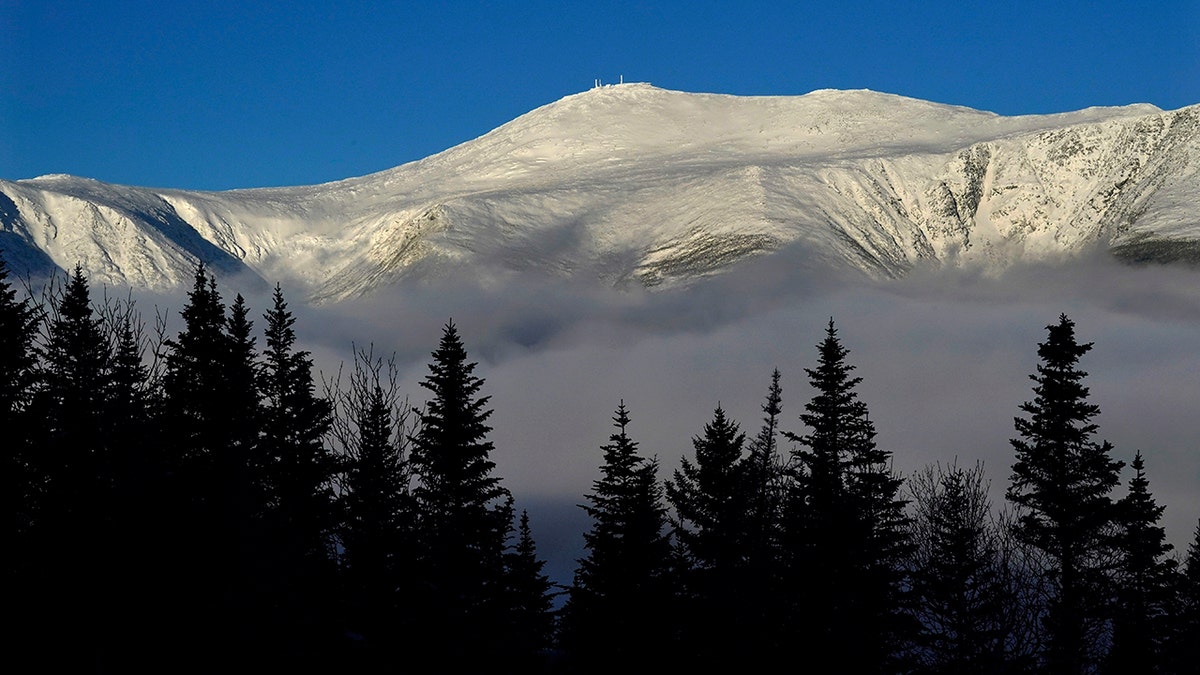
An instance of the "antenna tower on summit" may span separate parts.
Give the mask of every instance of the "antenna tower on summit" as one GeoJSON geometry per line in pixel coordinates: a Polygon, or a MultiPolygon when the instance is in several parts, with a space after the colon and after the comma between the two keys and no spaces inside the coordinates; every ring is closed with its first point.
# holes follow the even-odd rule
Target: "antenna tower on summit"
{"type": "MultiPolygon", "coordinates": [[[[600,78],[594,78],[593,88],[599,88],[609,86],[614,86],[612,85],[605,85],[600,78]]],[[[623,75],[619,75],[619,84],[623,84],[623,75]]]]}

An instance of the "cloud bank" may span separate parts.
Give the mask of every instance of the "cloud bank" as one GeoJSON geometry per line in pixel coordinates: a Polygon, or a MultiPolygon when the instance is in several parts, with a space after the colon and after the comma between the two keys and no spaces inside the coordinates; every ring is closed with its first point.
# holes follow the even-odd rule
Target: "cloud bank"
{"type": "MultiPolygon", "coordinates": [[[[351,359],[353,345],[396,356],[404,395],[420,406],[426,392],[418,386],[446,321],[454,320],[491,398],[496,469],[523,508],[529,509],[539,549],[556,581],[569,583],[588,523],[579,505],[595,480],[615,407],[623,400],[631,413],[630,433],[645,454],[659,458],[661,477],[667,478],[719,404],[751,436],[757,431],[772,369],[782,371],[784,430],[803,432],[797,415],[812,394],[803,369],[815,365],[816,348],[831,317],[862,381],[859,390],[877,427],[879,445],[893,452],[896,470],[908,475],[934,462],[984,463],[997,507],[1002,506],[1012,460],[1013,418],[1031,397],[1037,345],[1063,312],[1075,322],[1078,340],[1095,344],[1081,361],[1094,403],[1100,405],[1099,438],[1113,442],[1117,456],[1127,462],[1141,449],[1155,498],[1167,507],[1163,523],[1177,548],[1185,548],[1200,515],[1200,431],[1195,423],[1200,385],[1200,289],[1195,269],[1128,266],[1098,255],[1058,265],[1013,267],[1001,276],[985,276],[966,270],[915,271],[904,279],[881,281],[832,274],[798,255],[782,251],[684,289],[614,289],[537,275],[490,276],[488,282],[404,284],[368,299],[315,309],[289,297],[299,334],[326,378],[351,359]]],[[[259,290],[246,296],[257,318],[270,306],[270,297],[259,290]]],[[[168,330],[178,331],[178,302],[168,330]]]]}

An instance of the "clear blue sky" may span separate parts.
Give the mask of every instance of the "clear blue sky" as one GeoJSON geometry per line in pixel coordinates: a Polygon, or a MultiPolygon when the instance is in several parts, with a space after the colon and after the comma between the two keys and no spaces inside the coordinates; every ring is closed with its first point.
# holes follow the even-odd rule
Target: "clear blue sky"
{"type": "Polygon", "coordinates": [[[47,173],[68,173],[132,185],[205,189],[311,184],[384,170],[470,140],[536,107],[590,87],[595,79],[643,81],[674,90],[751,95],[795,95],[821,88],[864,88],[1009,114],[1059,112],[1091,106],[1147,102],[1168,110],[1200,102],[1200,0],[1008,2],[723,2],[307,2],[0,0],[0,179],[21,179],[47,173]]]}

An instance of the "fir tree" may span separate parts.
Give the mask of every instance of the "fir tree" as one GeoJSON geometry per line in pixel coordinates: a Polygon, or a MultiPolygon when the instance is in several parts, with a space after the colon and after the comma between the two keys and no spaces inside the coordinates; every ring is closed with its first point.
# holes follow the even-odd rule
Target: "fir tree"
{"type": "Polygon", "coordinates": [[[333,477],[339,466],[338,461],[325,445],[325,436],[331,428],[333,411],[331,401],[316,394],[311,353],[296,348],[295,317],[288,308],[281,287],[277,285],[273,295],[273,308],[265,314],[265,348],[259,373],[259,389],[262,395],[263,435],[263,457],[268,466],[266,483],[269,494],[269,507],[275,519],[287,529],[296,555],[322,567],[330,560],[334,510],[333,477]]]}
{"type": "Polygon", "coordinates": [[[324,443],[332,423],[332,404],[316,394],[310,353],[296,348],[295,318],[288,307],[280,285],[275,286],[272,309],[265,313],[265,346],[259,378],[263,419],[260,455],[267,464],[266,485],[269,497],[265,524],[276,549],[271,597],[280,648],[298,663],[310,666],[332,652],[337,636],[334,600],[336,567],[332,549],[337,519],[333,486],[339,462],[324,443]]]}
{"type": "Polygon", "coordinates": [[[683,456],[672,480],[665,481],[665,496],[678,515],[677,535],[700,567],[707,569],[731,569],[740,565],[743,553],[747,494],[742,453],[745,437],[736,423],[727,418],[723,409],[718,405],[711,422],[705,425],[703,435],[692,438],[695,455],[695,461],[683,456]]]}
{"type": "Polygon", "coordinates": [[[1173,623],[1169,635],[1165,672],[1184,673],[1194,668],[1196,663],[1200,663],[1200,520],[1193,531],[1193,536],[1179,573],[1176,578],[1176,593],[1173,616],[1173,623]]]}
{"type": "Polygon", "coordinates": [[[782,392],[779,369],[774,369],[766,398],[761,408],[764,414],[759,432],[749,443],[749,451],[743,460],[748,507],[745,552],[746,578],[749,585],[746,595],[751,601],[744,631],[748,654],[772,655],[780,645],[783,617],[787,615],[783,600],[779,545],[786,481],[788,471],[778,449],[779,424],[782,411],[782,392]]]}
{"type": "Polygon", "coordinates": [[[693,566],[685,580],[691,603],[682,611],[688,625],[685,650],[700,663],[733,665],[735,659],[746,659],[750,637],[750,615],[759,599],[748,596],[751,591],[745,559],[749,528],[747,518],[752,496],[747,475],[747,465],[742,454],[745,436],[719,405],[701,435],[692,439],[696,459],[681,458],[680,467],[664,485],[667,501],[676,509],[675,532],[693,566]]]}
{"type": "Polygon", "coordinates": [[[250,461],[249,438],[239,420],[257,416],[257,390],[245,375],[255,368],[246,344],[235,345],[229,334],[225,308],[214,278],[199,264],[186,305],[180,312],[184,325],[175,338],[165,341],[163,388],[164,400],[162,424],[174,450],[175,474],[194,478],[183,491],[197,512],[208,511],[212,514],[228,508],[222,501],[233,502],[245,489],[240,481],[248,480],[250,473],[245,467],[250,461]]]}
{"type": "Polygon", "coordinates": [[[1116,591],[1117,611],[1114,618],[1112,645],[1107,662],[1107,671],[1115,673],[1143,672],[1148,673],[1164,672],[1166,638],[1170,635],[1176,568],[1175,560],[1166,557],[1173,548],[1166,540],[1165,529],[1159,524],[1165,507],[1157,505],[1150,492],[1143,459],[1139,450],[1131,463],[1134,474],[1129,483],[1127,495],[1117,502],[1119,528],[1116,542],[1120,552],[1116,574],[1116,591]]]}
{"type": "Polygon", "coordinates": [[[445,325],[438,349],[433,352],[428,374],[420,384],[432,394],[420,416],[420,426],[412,441],[412,460],[417,480],[413,493],[416,502],[421,574],[433,591],[426,604],[421,643],[438,656],[466,670],[476,669],[502,649],[500,627],[508,611],[504,604],[504,549],[512,520],[511,495],[494,473],[495,463],[489,458],[494,446],[488,438],[489,397],[480,395],[485,380],[473,374],[477,363],[468,361],[467,353],[452,321],[445,325]]]}
{"type": "MultiPolygon", "coordinates": [[[[102,319],[95,314],[91,301],[89,283],[80,266],[76,266],[63,288],[53,293],[43,341],[41,383],[33,401],[43,429],[38,463],[46,484],[40,506],[37,550],[44,579],[42,604],[56,615],[42,619],[84,646],[73,655],[95,660],[106,625],[100,621],[104,593],[118,567],[118,551],[114,548],[115,452],[106,433],[111,421],[106,414],[110,352],[102,319]]],[[[74,667],[101,667],[101,663],[73,663],[74,667]]]]}
{"type": "Polygon", "coordinates": [[[782,410],[782,392],[779,369],[774,369],[772,375],[767,397],[762,406],[764,417],[760,431],[749,444],[749,452],[743,461],[749,499],[747,555],[752,565],[767,564],[774,556],[774,549],[783,498],[783,485],[786,472],[778,448],[779,420],[782,410]]]}
{"type": "MultiPolygon", "coordinates": [[[[169,509],[164,510],[163,481],[166,471],[160,439],[156,431],[155,418],[159,397],[152,378],[152,368],[145,357],[150,345],[132,299],[119,302],[105,302],[100,309],[111,350],[108,366],[104,416],[106,441],[109,445],[113,471],[111,548],[116,552],[114,569],[105,583],[108,603],[123,607],[127,617],[153,616],[162,586],[160,576],[168,571],[159,568],[159,539],[147,533],[161,532],[176,525],[169,518],[169,509]]],[[[139,626],[135,631],[127,622],[105,621],[101,630],[105,648],[102,652],[110,661],[108,667],[114,670],[137,671],[148,668],[157,656],[141,642],[154,633],[139,626]]]]}
{"type": "Polygon", "coordinates": [[[237,474],[236,483],[242,492],[237,495],[239,517],[246,519],[257,519],[263,516],[272,497],[269,474],[271,463],[267,448],[260,438],[264,422],[264,412],[259,394],[259,381],[261,374],[256,341],[253,335],[253,322],[249,319],[250,310],[243,296],[238,294],[230,308],[225,332],[228,345],[227,365],[224,375],[226,395],[236,397],[225,404],[238,412],[226,421],[231,451],[228,455],[231,461],[229,470],[237,474]]]}
{"type": "Polygon", "coordinates": [[[46,448],[44,452],[54,502],[64,518],[74,520],[87,531],[95,528],[82,520],[95,516],[109,503],[107,482],[111,480],[111,459],[104,434],[106,400],[110,351],[102,320],[93,311],[88,282],[80,266],[76,266],[64,289],[52,302],[52,312],[47,322],[42,354],[43,360],[42,386],[38,392],[40,413],[47,428],[46,448]]]}
{"type": "Polygon", "coordinates": [[[123,305],[107,300],[99,306],[91,300],[91,289],[81,266],[77,266],[61,288],[53,285],[48,291],[50,307],[41,342],[41,360],[36,387],[29,393],[27,413],[38,417],[37,455],[28,467],[37,470],[39,494],[33,540],[25,542],[34,557],[36,574],[25,582],[38,596],[37,606],[52,614],[37,620],[35,611],[28,619],[33,624],[55,626],[42,634],[76,642],[77,649],[51,651],[45,656],[60,668],[105,670],[126,667],[137,651],[128,637],[130,626],[106,615],[114,605],[142,610],[149,592],[144,567],[151,554],[149,513],[157,506],[149,497],[151,481],[158,477],[149,447],[149,414],[147,372],[141,361],[141,350],[131,301],[123,305]]]}
{"type": "Polygon", "coordinates": [[[203,645],[191,667],[202,669],[217,668],[234,658],[253,660],[266,622],[257,601],[265,554],[256,517],[259,511],[248,497],[258,491],[252,468],[258,429],[243,422],[257,417],[258,395],[251,375],[255,367],[244,336],[231,339],[226,311],[214,278],[199,264],[187,302],[180,314],[185,324],[175,338],[164,341],[163,399],[160,418],[161,434],[168,455],[162,520],[173,522],[161,542],[167,570],[158,610],[178,623],[163,635],[163,651],[176,655],[189,653],[203,645]],[[248,542],[254,542],[254,548],[247,552],[248,542]]]}
{"type": "Polygon", "coordinates": [[[20,618],[11,622],[10,644],[29,647],[31,655],[46,639],[44,622],[31,619],[45,610],[45,599],[41,592],[44,570],[40,560],[38,540],[42,533],[39,510],[43,501],[45,482],[35,437],[38,419],[33,409],[33,397],[38,379],[36,342],[44,307],[19,294],[10,281],[7,265],[0,255],[0,429],[4,435],[3,497],[5,501],[5,516],[10,519],[7,553],[4,557],[4,595],[8,604],[10,616],[20,618]]]}
{"type": "Polygon", "coordinates": [[[589,504],[582,505],[593,523],[584,536],[585,556],[579,562],[564,611],[563,642],[573,668],[582,672],[605,672],[613,667],[650,666],[668,650],[672,636],[665,630],[673,595],[668,575],[672,565],[672,543],[665,531],[666,519],[662,487],[657,478],[657,461],[638,455],[638,445],[628,434],[629,415],[622,401],[612,419],[617,431],[610,436],[610,442],[602,447],[604,459],[600,478],[594,481],[592,492],[585,496],[589,504]]]}
{"type": "Polygon", "coordinates": [[[145,353],[148,347],[142,323],[130,300],[122,305],[111,306],[105,322],[111,348],[105,406],[110,422],[110,439],[122,468],[118,470],[119,475],[138,484],[128,486],[133,493],[142,494],[147,487],[146,483],[159,474],[152,468],[157,462],[149,449],[152,417],[157,406],[157,394],[152,383],[150,369],[146,362],[145,353]]]}
{"type": "Polygon", "coordinates": [[[818,346],[818,367],[805,370],[816,392],[799,418],[811,430],[806,435],[784,434],[803,448],[793,451],[793,482],[787,498],[784,535],[790,575],[801,585],[790,592],[795,604],[794,624],[808,648],[833,660],[849,659],[848,667],[859,672],[885,672],[892,669],[910,629],[904,592],[903,562],[909,550],[904,500],[899,497],[900,479],[890,471],[890,454],[875,445],[875,428],[855,390],[862,378],[851,376],[854,367],[845,361],[849,351],[842,346],[831,319],[824,340],[818,346]]]}
{"type": "MultiPolygon", "coordinates": [[[[6,262],[0,256],[0,429],[4,429],[6,445],[9,449],[4,458],[6,513],[11,515],[10,531],[16,552],[27,551],[26,537],[34,519],[35,501],[42,483],[35,465],[37,460],[33,453],[33,419],[29,411],[37,375],[36,337],[38,333],[40,308],[32,304],[28,297],[18,298],[18,293],[9,280],[9,273],[6,262]]],[[[26,557],[22,554],[6,557],[14,565],[26,557]]],[[[9,576],[10,581],[17,577],[9,576]]]]}
{"type": "Polygon", "coordinates": [[[1100,409],[1087,401],[1089,390],[1083,383],[1086,373],[1077,367],[1079,359],[1091,349],[1091,343],[1077,344],[1073,323],[1063,314],[1057,324],[1048,326],[1048,340],[1039,344],[1037,372],[1033,375],[1035,398],[1019,407],[1028,417],[1014,418],[1018,437],[1011,441],[1016,453],[1007,499],[1017,507],[1016,537],[1043,553],[1042,578],[1049,584],[1052,595],[1044,623],[1047,635],[1045,662],[1053,672],[1080,673],[1095,667],[1102,655],[1111,594],[1110,578],[1111,538],[1116,514],[1110,493],[1117,484],[1122,463],[1111,458],[1112,445],[1091,440],[1099,427],[1092,421],[1100,409]]]}
{"type": "Polygon", "coordinates": [[[515,672],[529,672],[546,667],[546,656],[553,643],[555,629],[553,607],[554,598],[557,594],[555,586],[544,572],[545,561],[538,558],[527,511],[522,510],[518,523],[516,544],[506,556],[507,581],[510,613],[507,623],[509,635],[506,641],[508,654],[504,664],[515,672]]]}

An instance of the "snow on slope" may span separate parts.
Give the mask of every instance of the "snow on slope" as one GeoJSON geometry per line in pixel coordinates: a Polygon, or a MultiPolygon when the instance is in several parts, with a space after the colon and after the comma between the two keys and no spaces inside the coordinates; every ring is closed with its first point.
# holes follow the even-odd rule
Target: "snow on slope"
{"type": "Polygon", "coordinates": [[[822,90],[793,97],[750,97],[674,92],[642,83],[599,87],[543,106],[475,140],[384,172],[322,185],[212,193],[117,186],[64,175],[0,183],[0,252],[28,268],[69,268],[79,261],[97,281],[164,289],[188,283],[197,259],[229,273],[244,269],[266,281],[299,282],[314,301],[327,302],[371,293],[405,278],[489,276],[532,270],[613,284],[672,285],[719,272],[742,260],[788,248],[802,249],[809,258],[879,276],[899,276],[918,264],[978,265],[997,269],[1021,259],[1048,259],[1103,245],[1137,260],[1167,259],[1200,247],[1200,105],[1165,113],[1147,104],[1014,118],[869,91],[822,90]]]}

